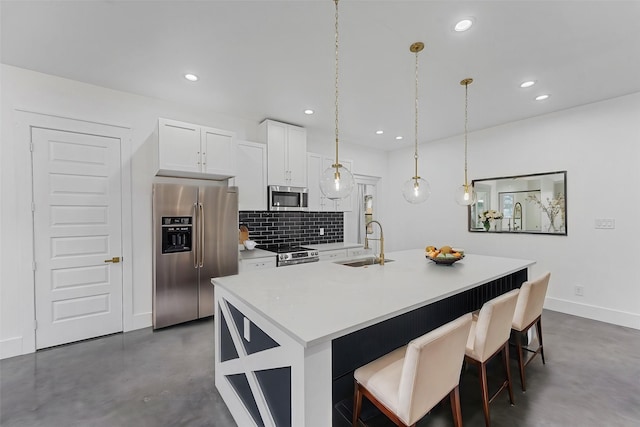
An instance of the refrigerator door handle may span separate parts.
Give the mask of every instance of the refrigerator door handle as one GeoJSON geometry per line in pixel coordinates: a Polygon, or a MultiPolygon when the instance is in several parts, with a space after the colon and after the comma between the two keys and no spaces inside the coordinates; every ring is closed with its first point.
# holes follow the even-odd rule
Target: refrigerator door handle
{"type": "Polygon", "coordinates": [[[197,203],[193,203],[193,208],[194,226],[196,230],[196,234],[194,235],[195,239],[194,238],[192,242],[193,252],[193,263],[194,269],[198,269],[198,250],[199,242],[197,238],[199,231],[198,220],[197,203]]]}
{"type": "Polygon", "coordinates": [[[204,213],[203,204],[199,202],[199,221],[200,225],[199,230],[200,248],[199,255],[200,260],[199,261],[199,267],[203,267],[204,263],[205,240],[204,219],[204,213]]]}

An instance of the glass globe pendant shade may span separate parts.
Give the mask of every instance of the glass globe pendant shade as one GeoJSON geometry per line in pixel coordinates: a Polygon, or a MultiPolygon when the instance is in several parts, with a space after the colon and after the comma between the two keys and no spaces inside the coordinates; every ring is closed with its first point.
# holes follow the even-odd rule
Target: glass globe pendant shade
{"type": "Polygon", "coordinates": [[[355,181],[351,172],[346,168],[339,164],[338,167],[332,166],[326,169],[322,174],[320,178],[320,189],[325,196],[331,200],[342,199],[350,195],[355,185],[355,181]]]}
{"type": "Polygon", "coordinates": [[[431,189],[429,184],[426,180],[419,178],[412,178],[407,181],[403,184],[402,189],[403,195],[406,200],[411,203],[416,204],[422,203],[428,199],[431,193],[431,189]]]}
{"type": "Polygon", "coordinates": [[[477,200],[477,196],[475,190],[471,184],[464,184],[457,188],[455,195],[455,199],[458,204],[462,206],[470,206],[475,204],[477,200]]]}

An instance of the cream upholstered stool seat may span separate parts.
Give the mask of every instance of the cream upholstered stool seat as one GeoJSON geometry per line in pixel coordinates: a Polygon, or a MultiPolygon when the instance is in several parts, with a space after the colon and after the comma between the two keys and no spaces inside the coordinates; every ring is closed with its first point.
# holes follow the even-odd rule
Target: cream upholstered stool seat
{"type": "Polygon", "coordinates": [[[462,420],[458,387],[465,346],[471,325],[471,314],[467,314],[411,341],[408,345],[397,349],[357,369],[354,373],[355,380],[353,426],[357,426],[360,413],[363,395],[367,398],[398,426],[412,426],[425,415],[438,403],[448,395],[450,396],[455,427],[462,427],[462,420]]]}
{"type": "Polygon", "coordinates": [[[511,378],[509,367],[509,340],[512,322],[520,289],[515,289],[484,303],[477,316],[473,316],[472,323],[466,346],[465,357],[466,361],[478,366],[479,377],[481,389],[484,415],[486,427],[490,427],[490,420],[489,405],[504,388],[508,388],[510,403],[514,403],[511,378]],[[506,375],[506,379],[494,395],[489,398],[486,367],[487,362],[501,352],[506,375]]]}
{"type": "Polygon", "coordinates": [[[518,361],[522,391],[526,391],[525,376],[524,368],[530,363],[537,354],[541,355],[543,364],[545,364],[543,345],[542,332],[541,316],[550,278],[550,271],[534,280],[525,282],[521,287],[512,323],[512,329],[517,332],[515,339],[515,344],[517,348],[518,361]],[[538,342],[538,347],[534,350],[527,347],[523,349],[521,335],[526,333],[535,325],[538,342]],[[533,353],[534,354],[524,363],[523,350],[533,353]]]}

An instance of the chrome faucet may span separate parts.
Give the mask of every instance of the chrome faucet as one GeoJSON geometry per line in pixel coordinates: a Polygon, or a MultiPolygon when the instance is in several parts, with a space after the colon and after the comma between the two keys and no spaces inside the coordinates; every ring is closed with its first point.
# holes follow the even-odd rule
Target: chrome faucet
{"type": "Polygon", "coordinates": [[[380,242],[380,255],[378,259],[376,259],[376,262],[379,258],[379,261],[380,265],[384,265],[384,241],[383,230],[381,225],[378,221],[374,220],[371,221],[365,225],[365,230],[370,224],[375,223],[379,226],[380,230],[380,238],[378,239],[371,239],[367,237],[365,232],[365,242],[364,249],[369,249],[369,240],[379,240],[380,242]]]}

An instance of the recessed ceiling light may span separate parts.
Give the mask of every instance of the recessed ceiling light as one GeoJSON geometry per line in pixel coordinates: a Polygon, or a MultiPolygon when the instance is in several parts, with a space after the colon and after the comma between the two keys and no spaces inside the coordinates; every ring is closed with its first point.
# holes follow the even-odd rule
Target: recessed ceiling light
{"type": "Polygon", "coordinates": [[[189,73],[184,75],[185,79],[186,79],[193,82],[197,81],[199,79],[198,76],[189,73]]]}
{"type": "Polygon", "coordinates": [[[314,110],[309,109],[305,109],[307,110],[304,110],[304,114],[309,115],[310,115],[314,114],[314,110]]]}
{"type": "Polygon", "coordinates": [[[542,94],[544,95],[540,95],[535,98],[536,101],[540,101],[548,99],[551,96],[548,94],[542,94]]]}
{"type": "Polygon", "coordinates": [[[403,136],[396,136],[395,139],[398,140],[402,140],[403,138],[403,136]]]}
{"type": "Polygon", "coordinates": [[[536,81],[532,80],[528,81],[525,81],[520,84],[520,87],[523,88],[527,88],[532,86],[536,84],[536,81]]]}
{"type": "Polygon", "coordinates": [[[380,135],[384,133],[384,131],[382,130],[378,130],[377,129],[376,134],[380,135]]]}
{"type": "Polygon", "coordinates": [[[467,18],[460,21],[455,25],[454,30],[457,32],[463,32],[468,30],[472,27],[473,23],[472,19],[467,18]]]}

